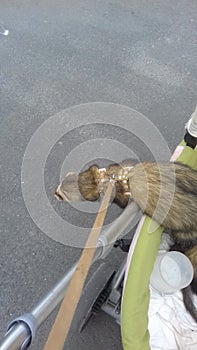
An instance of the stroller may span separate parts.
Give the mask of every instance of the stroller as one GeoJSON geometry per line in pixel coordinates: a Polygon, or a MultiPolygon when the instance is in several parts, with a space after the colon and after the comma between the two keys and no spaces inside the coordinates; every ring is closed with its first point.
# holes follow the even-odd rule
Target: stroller
{"type": "MultiPolygon", "coordinates": [[[[150,218],[144,217],[136,204],[132,202],[126,208],[122,214],[105,230],[100,235],[93,261],[103,260],[89,280],[83,290],[80,301],[80,312],[77,311],[74,320],[74,327],[81,333],[93,314],[94,316],[101,310],[111,316],[117,323],[121,325],[123,347],[125,350],[134,349],[150,349],[149,344],[149,337],[147,312],[150,300],[149,289],[149,282],[150,276],[157,254],[163,229],[161,227],[157,227],[154,235],[147,235],[147,228],[150,223],[150,218]],[[125,252],[125,258],[117,271],[108,266],[104,259],[108,256],[113,247],[119,248],[125,252]],[[140,219],[140,223],[134,237],[124,238],[126,228],[130,225],[134,226],[140,219]],[[143,270],[143,280],[134,278],[139,272],[144,262],[148,262],[143,270]],[[134,252],[132,260],[128,263],[127,254],[129,250],[134,252]],[[149,247],[151,247],[152,256],[149,256],[149,247]],[[125,271],[127,270],[126,275],[127,277],[125,281],[125,271]],[[132,294],[132,299],[128,297],[132,294]]],[[[77,262],[43,299],[28,313],[23,315],[12,321],[5,336],[0,345],[0,350],[18,349],[25,350],[30,346],[36,334],[37,330],[40,326],[51,313],[63,298],[69,283],[75,271],[77,262]]],[[[172,160],[178,159],[180,161],[197,168],[197,149],[194,149],[197,142],[197,107],[187,125],[187,131],[185,136],[185,140],[180,143],[174,153],[172,160]]]]}

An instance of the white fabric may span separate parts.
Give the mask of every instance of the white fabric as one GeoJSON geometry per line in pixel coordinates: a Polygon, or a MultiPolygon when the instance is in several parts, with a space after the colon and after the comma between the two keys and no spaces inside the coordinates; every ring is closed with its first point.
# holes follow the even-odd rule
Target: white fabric
{"type": "MultiPolygon", "coordinates": [[[[149,322],[150,342],[150,346],[152,350],[197,350],[197,324],[186,310],[183,303],[182,298],[182,292],[177,292],[171,295],[161,296],[151,289],[151,295],[149,309],[149,322]]],[[[197,307],[197,299],[195,296],[195,303],[197,307]]]]}
{"type": "MultiPolygon", "coordinates": [[[[175,293],[170,295],[161,295],[150,287],[150,291],[149,318],[149,324],[150,342],[151,350],[197,350],[197,324],[186,310],[182,298],[182,294],[179,290],[175,293]]],[[[160,246],[160,250],[168,250],[171,243],[170,237],[165,233],[163,233],[160,246]]],[[[197,296],[194,296],[195,307],[197,307],[197,296]]]]}
{"type": "Polygon", "coordinates": [[[191,118],[189,120],[186,125],[186,129],[188,130],[189,134],[195,137],[197,137],[197,105],[195,110],[191,116],[191,118]]]}
{"type": "Polygon", "coordinates": [[[178,145],[175,150],[171,157],[170,161],[172,161],[172,162],[176,161],[179,156],[180,156],[182,152],[185,147],[186,146],[178,145]]]}

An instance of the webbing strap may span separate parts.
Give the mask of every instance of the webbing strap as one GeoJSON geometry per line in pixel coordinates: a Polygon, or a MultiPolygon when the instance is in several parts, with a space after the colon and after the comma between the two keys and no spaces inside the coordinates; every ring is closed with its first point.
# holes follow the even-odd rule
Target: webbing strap
{"type": "Polygon", "coordinates": [[[73,276],[67,289],[66,293],[55,321],[43,350],[62,350],[71,325],[78,302],[80,298],[83,287],[91,264],[96,248],[100,232],[102,228],[107,211],[108,206],[111,196],[114,182],[110,180],[107,190],[100,206],[99,211],[95,220],[94,224],[80,258],[73,276]]]}

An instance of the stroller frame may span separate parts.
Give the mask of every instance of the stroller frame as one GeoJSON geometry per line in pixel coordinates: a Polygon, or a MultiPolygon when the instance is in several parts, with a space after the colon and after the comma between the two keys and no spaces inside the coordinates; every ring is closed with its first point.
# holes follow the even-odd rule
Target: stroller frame
{"type": "MultiPolygon", "coordinates": [[[[0,350],[25,350],[30,346],[36,334],[37,330],[41,325],[53,311],[63,298],[69,283],[76,268],[77,261],[64,276],[43,298],[29,313],[20,316],[9,324],[7,333],[5,335],[0,346],[0,350]]],[[[116,240],[125,235],[125,231],[129,225],[134,226],[139,220],[142,214],[138,206],[132,201],[123,212],[107,229],[102,231],[99,238],[94,258],[92,263],[98,260],[106,258],[110,252],[116,240]]],[[[118,310],[120,304],[121,296],[120,290],[124,275],[125,260],[113,277],[110,284],[110,292],[107,298],[101,307],[102,310],[114,318],[118,324],[120,322],[120,313],[118,310]]],[[[81,325],[81,330],[83,326],[81,325]]]]}

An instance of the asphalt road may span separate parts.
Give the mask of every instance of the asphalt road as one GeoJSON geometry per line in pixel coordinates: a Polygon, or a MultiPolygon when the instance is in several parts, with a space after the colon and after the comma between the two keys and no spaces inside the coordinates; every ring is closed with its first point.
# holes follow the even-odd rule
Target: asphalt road
{"type": "MultiPolygon", "coordinates": [[[[97,101],[114,103],[128,106],[144,114],[161,132],[171,150],[173,150],[182,137],[185,122],[196,106],[197,76],[197,53],[196,24],[197,4],[195,0],[163,1],[120,1],[116,0],[86,1],[7,1],[1,0],[0,5],[0,100],[0,135],[1,157],[0,165],[1,175],[0,187],[1,191],[0,214],[0,338],[5,334],[7,323],[20,314],[29,311],[77,259],[80,253],[79,249],[65,246],[51,239],[39,229],[28,213],[21,191],[21,166],[26,147],[31,137],[41,124],[56,113],[73,106],[97,101]]],[[[75,334],[65,349],[121,349],[120,329],[107,315],[101,314],[94,318],[79,338],[75,334]]],[[[46,189],[52,203],[53,191],[56,186],[61,162],[70,150],[91,137],[107,136],[106,128],[102,125],[74,130],[53,149],[46,163],[46,189]]],[[[140,146],[130,139],[129,133],[111,128],[108,131],[111,137],[125,143],[131,148],[135,146],[135,151],[141,159],[147,159],[150,155],[147,149],[140,146]]],[[[39,329],[32,349],[41,350],[50,328],[54,315],[39,329]]],[[[83,226],[84,216],[72,211],[69,207],[53,203],[59,213],[65,216],[65,210],[69,220],[83,226]]],[[[113,252],[109,258],[109,265],[118,265],[123,256],[113,252]]],[[[120,210],[113,206],[107,219],[111,220],[117,216],[120,210]]],[[[90,227],[93,221],[94,215],[88,215],[85,224],[90,227]]],[[[38,203],[40,194],[36,194],[38,203]]]]}

